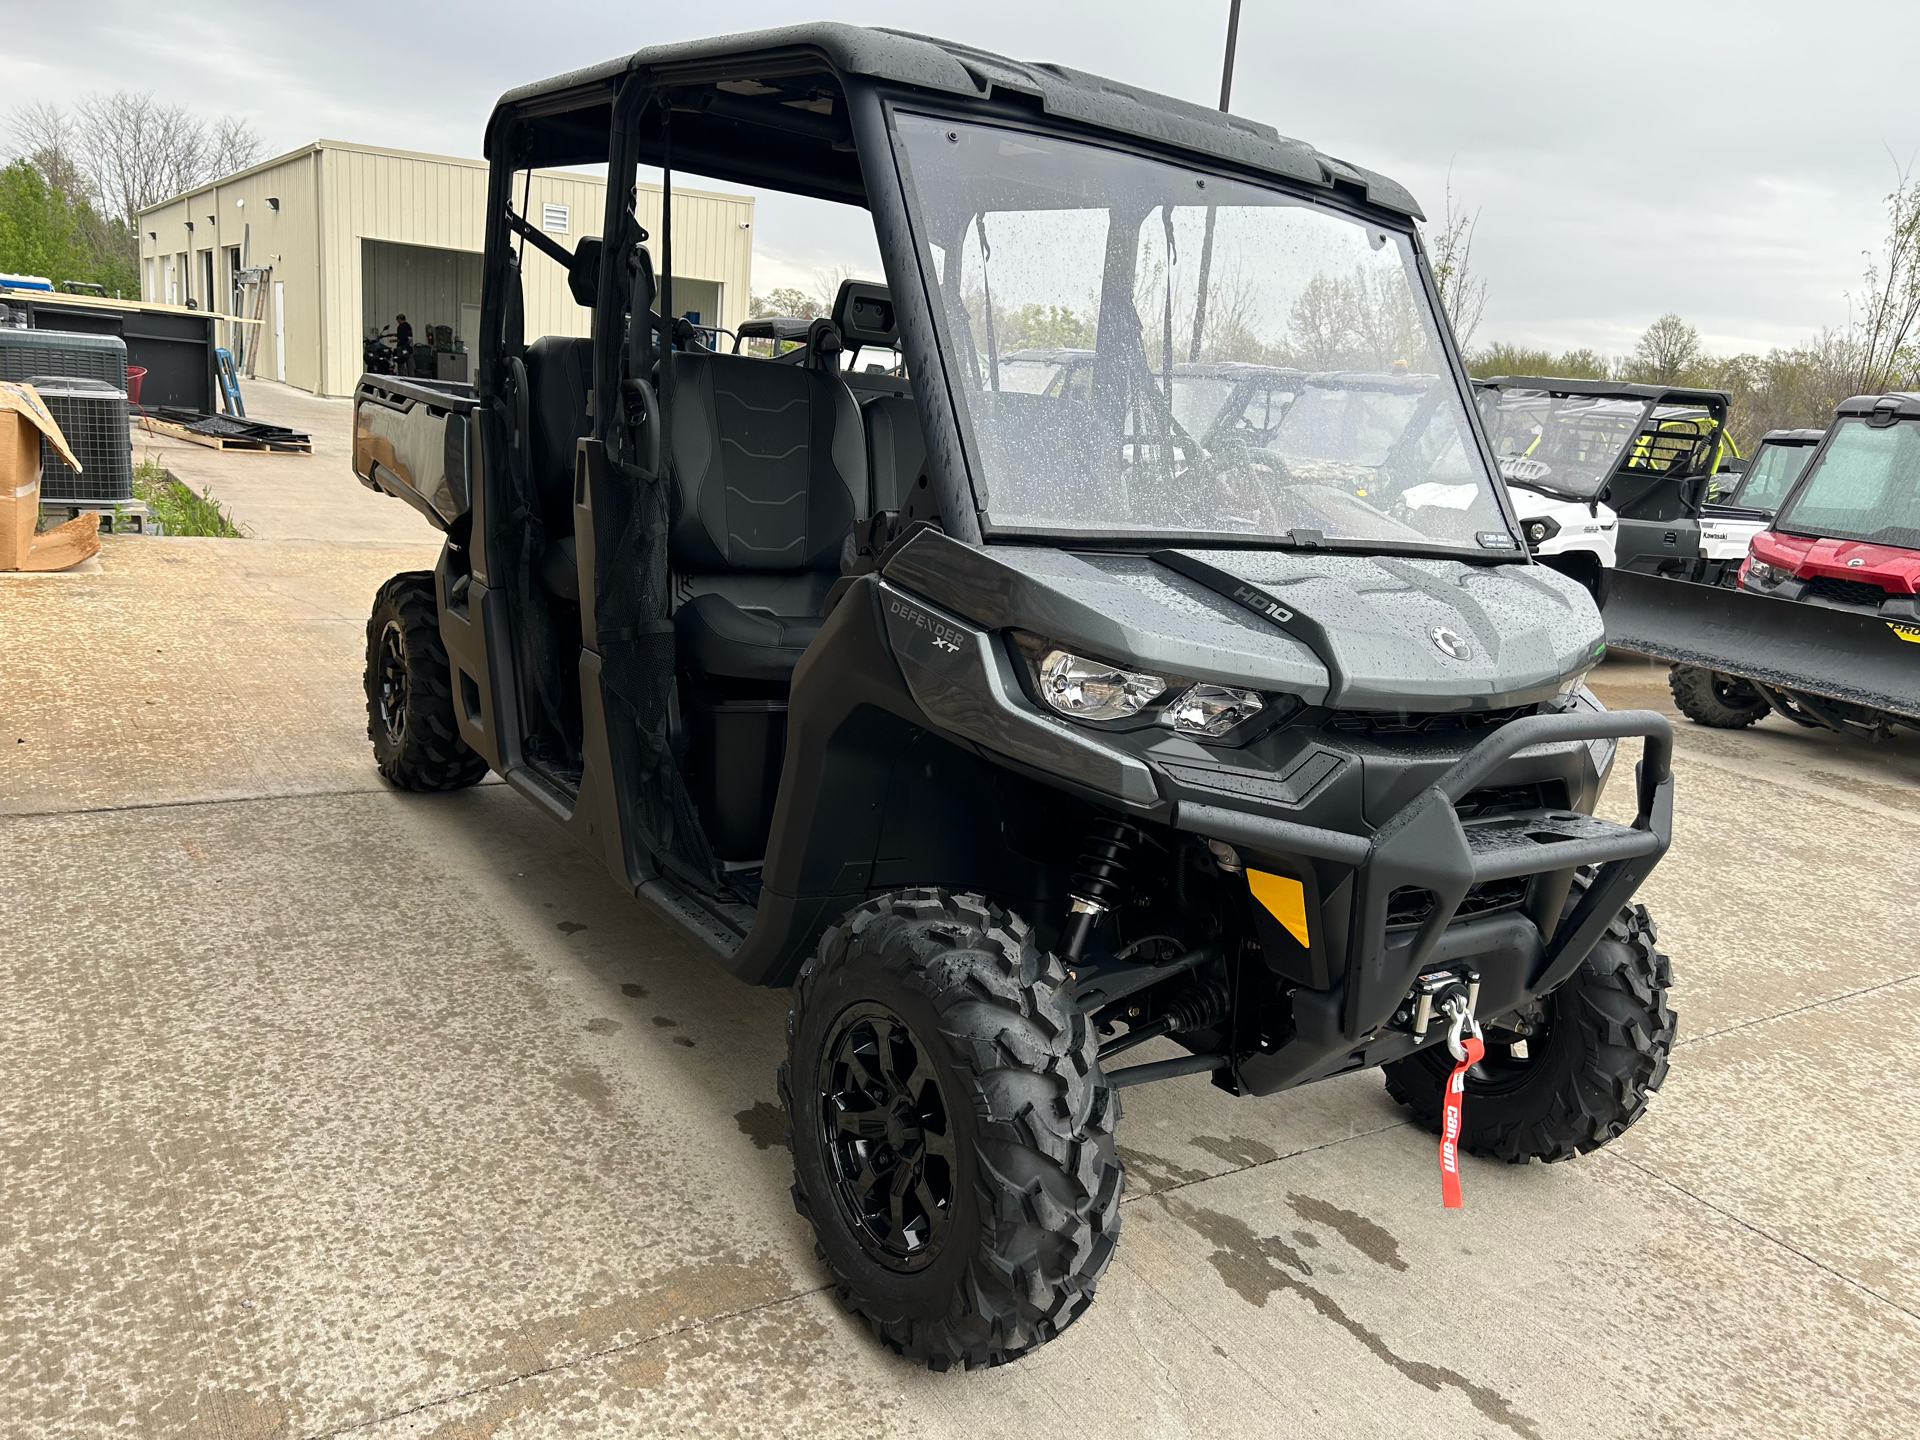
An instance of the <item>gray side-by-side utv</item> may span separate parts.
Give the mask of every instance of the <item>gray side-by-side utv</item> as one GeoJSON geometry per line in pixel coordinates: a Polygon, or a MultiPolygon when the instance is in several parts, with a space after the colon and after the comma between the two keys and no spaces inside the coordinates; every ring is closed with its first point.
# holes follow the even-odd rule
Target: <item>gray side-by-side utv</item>
{"type": "Polygon", "coordinates": [[[477,385],[367,376],[356,399],[356,470],[446,531],[437,569],[390,580],[369,622],[367,698],[379,770],[399,787],[444,790],[496,772],[745,983],[793,988],[784,1099],[800,1206],[843,1302],[887,1344],[936,1368],[1007,1361],[1081,1315],[1117,1241],[1123,1176],[1113,1143],[1123,1087],[1192,1074],[1255,1097],[1371,1066],[1418,1119],[1437,1128],[1453,1049],[1487,1052],[1466,1078],[1464,1149],[1516,1162],[1564,1159],[1606,1143],[1639,1118],[1668,1066],[1670,969],[1634,893],[1670,844],[1670,730],[1654,713],[1607,713],[1581,682],[1604,648],[1588,591],[1531,560],[1494,470],[1404,189],[1254,123],[1085,74],[893,32],[815,25],[656,49],[506,94],[494,112],[477,385]],[[885,281],[857,282],[782,355],[719,354],[674,308],[672,204],[652,237],[634,212],[640,166],[858,205],[872,215],[885,281]],[[1180,368],[1239,361],[1314,376],[1253,425],[1188,429],[1171,404],[1180,368]],[[610,176],[599,236],[565,247],[520,211],[526,170],[592,164],[610,176]],[[1069,312],[1086,382],[1034,394],[1006,369],[1017,314],[1069,312]],[[525,268],[561,267],[591,337],[524,337],[525,268]],[[1645,737],[1630,826],[1593,814],[1621,738],[1645,737]]]}

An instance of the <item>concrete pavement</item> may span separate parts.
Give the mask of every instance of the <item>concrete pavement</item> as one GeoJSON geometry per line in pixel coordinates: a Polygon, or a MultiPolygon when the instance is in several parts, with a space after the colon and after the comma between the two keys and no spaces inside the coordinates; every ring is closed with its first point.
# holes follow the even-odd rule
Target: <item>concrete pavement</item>
{"type": "Polygon", "coordinates": [[[436,532],[412,509],[358,485],[350,475],[352,444],[352,401],[341,398],[319,397],[270,380],[244,380],[242,397],[250,418],[306,431],[313,439],[312,455],[215,450],[142,428],[136,417],[132,432],[134,462],[152,456],[197,494],[208,489],[247,534],[261,540],[431,542],[436,532]]]}
{"type": "MultiPolygon", "coordinates": [[[[936,1377],[883,1353],[833,1305],[793,1207],[772,1075],[783,1050],[784,995],[739,987],[501,785],[425,798],[383,788],[367,756],[359,683],[365,607],[386,574],[431,563],[431,543],[367,532],[350,475],[313,465],[313,505],[330,538],[216,542],[107,536],[97,573],[0,579],[0,846],[12,895],[0,976],[0,1436],[1020,1435],[1063,1431],[1156,1436],[1907,1436],[1920,1429],[1920,1251],[1910,1229],[1920,1140],[1918,907],[1895,859],[1920,839],[1920,744],[1858,746],[1767,720],[1752,733],[1678,729],[1679,839],[1646,893],[1675,962],[1682,1042],[1647,1119],[1607,1152],[1555,1168],[1466,1163],[1466,1210],[1440,1209],[1433,1145],[1365,1074],[1262,1101],[1235,1101],[1196,1078],[1128,1091],[1119,1137],[1130,1170],[1121,1241],[1092,1311],[1059,1340],[1007,1369],[936,1377]]],[[[1596,677],[1610,704],[1660,703],[1659,672],[1616,660],[1596,677]]]]}

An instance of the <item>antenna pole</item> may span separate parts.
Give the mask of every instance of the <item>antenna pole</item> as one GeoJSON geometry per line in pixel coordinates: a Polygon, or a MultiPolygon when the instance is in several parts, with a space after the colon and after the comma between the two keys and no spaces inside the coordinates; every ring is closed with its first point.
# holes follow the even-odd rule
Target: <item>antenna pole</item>
{"type": "MultiPolygon", "coordinates": [[[[1208,204],[1199,271],[1194,321],[1189,349],[1189,362],[1197,362],[1201,352],[1206,316],[1216,218],[1216,206],[1208,204]]],[[[1241,0],[1231,0],[1224,60],[1219,109],[1224,113],[1228,111],[1231,91],[1241,5],[1241,0]]]]}
{"type": "Polygon", "coordinates": [[[1231,0],[1225,49],[1219,108],[1223,113],[1229,110],[1241,7],[1241,0],[1231,0]]]}

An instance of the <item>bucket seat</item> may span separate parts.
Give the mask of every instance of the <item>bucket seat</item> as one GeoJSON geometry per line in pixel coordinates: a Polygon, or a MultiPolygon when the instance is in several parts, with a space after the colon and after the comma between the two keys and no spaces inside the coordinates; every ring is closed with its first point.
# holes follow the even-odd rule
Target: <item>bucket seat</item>
{"type": "Polygon", "coordinates": [[[680,664],[695,675],[784,684],[819,628],[825,596],[838,575],[842,547],[852,525],[867,514],[868,475],[865,433],[859,409],[838,371],[839,335],[829,320],[818,320],[809,338],[810,364],[798,366],[735,355],[683,351],[672,355],[670,448],[673,507],[668,546],[682,603],[674,615],[680,664]]]}
{"type": "Polygon", "coordinates": [[[579,600],[573,512],[574,466],[577,440],[591,432],[586,402],[591,383],[591,339],[583,337],[545,336],[535,341],[526,351],[530,416],[530,467],[545,530],[545,548],[540,561],[540,579],[550,594],[572,601],[579,600]]]}

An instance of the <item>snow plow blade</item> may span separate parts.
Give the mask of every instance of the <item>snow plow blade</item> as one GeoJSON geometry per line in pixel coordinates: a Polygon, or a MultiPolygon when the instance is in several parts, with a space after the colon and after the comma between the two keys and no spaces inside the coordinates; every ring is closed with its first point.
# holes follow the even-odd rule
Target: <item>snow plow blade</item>
{"type": "Polygon", "coordinates": [[[1609,647],[1739,676],[1781,689],[1804,692],[1920,719],[1920,625],[1883,619],[1832,607],[1624,571],[1613,571],[1603,613],[1609,647]]]}

